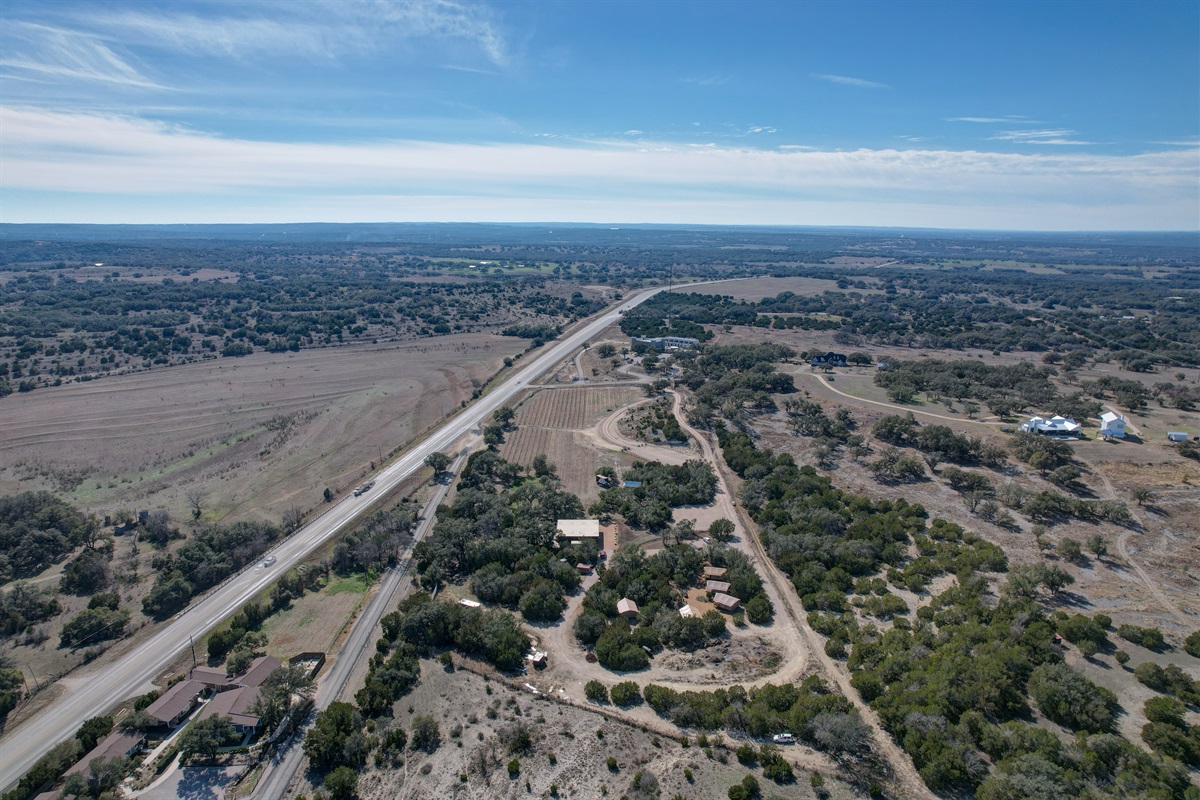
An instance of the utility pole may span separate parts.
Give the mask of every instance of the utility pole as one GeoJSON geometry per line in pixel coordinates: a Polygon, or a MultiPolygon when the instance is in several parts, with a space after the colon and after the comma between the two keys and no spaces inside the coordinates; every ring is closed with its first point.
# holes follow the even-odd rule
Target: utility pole
{"type": "Polygon", "coordinates": [[[191,653],[193,658],[193,666],[194,668],[198,666],[198,664],[195,652],[194,645],[193,637],[189,635],[189,645],[191,649],[191,653]]]}

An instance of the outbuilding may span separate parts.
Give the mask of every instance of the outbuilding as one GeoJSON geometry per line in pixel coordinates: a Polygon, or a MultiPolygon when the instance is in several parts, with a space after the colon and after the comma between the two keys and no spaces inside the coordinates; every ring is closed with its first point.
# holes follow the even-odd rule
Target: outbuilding
{"type": "Polygon", "coordinates": [[[712,599],[715,606],[720,610],[729,613],[737,611],[741,603],[740,599],[724,593],[716,593],[712,599]]]}
{"type": "Polygon", "coordinates": [[[1186,432],[1167,432],[1167,440],[1173,443],[1186,442],[1189,438],[1189,434],[1186,432]]]}
{"type": "Polygon", "coordinates": [[[1102,414],[1100,418],[1102,424],[1099,433],[1104,437],[1120,439],[1124,439],[1126,434],[1126,419],[1121,415],[1110,411],[1102,414]]]}
{"type": "Polygon", "coordinates": [[[637,604],[632,600],[627,598],[623,598],[617,602],[617,610],[619,615],[627,618],[632,617],[637,615],[639,610],[637,604]]]}
{"type": "Polygon", "coordinates": [[[705,588],[706,592],[711,595],[718,593],[727,594],[731,587],[731,583],[725,581],[711,580],[707,580],[705,588]]]}

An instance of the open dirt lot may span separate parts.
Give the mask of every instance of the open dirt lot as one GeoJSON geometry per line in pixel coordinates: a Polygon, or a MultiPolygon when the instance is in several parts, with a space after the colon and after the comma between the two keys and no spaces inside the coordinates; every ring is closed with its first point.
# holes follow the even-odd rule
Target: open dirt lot
{"type": "Polygon", "coordinates": [[[499,368],[503,357],[521,352],[524,341],[481,334],[441,337],[402,344],[360,345],[283,354],[263,353],[60,386],[4,398],[0,440],[0,493],[42,488],[65,491],[69,500],[102,516],[120,509],[167,508],[178,521],[188,517],[187,492],[206,492],[206,518],[266,517],[275,519],[290,506],[306,510],[319,504],[324,487],[346,490],[382,455],[407,443],[460,405],[499,368]]]}
{"type": "MultiPolygon", "coordinates": [[[[555,786],[559,797],[586,800],[601,797],[671,797],[679,794],[694,800],[723,800],[729,787],[749,772],[755,772],[767,798],[814,798],[806,768],[806,747],[785,748],[784,755],[798,764],[797,779],[793,785],[778,786],[763,778],[760,770],[747,770],[724,747],[711,748],[711,755],[694,743],[682,748],[673,727],[655,717],[650,730],[610,718],[595,707],[567,703],[519,691],[498,680],[489,681],[463,669],[447,673],[436,661],[423,661],[421,682],[414,692],[398,701],[391,724],[409,729],[415,715],[430,714],[440,723],[441,745],[433,752],[408,751],[399,763],[371,764],[359,771],[358,796],[364,800],[446,798],[478,799],[531,797],[547,798],[555,786]],[[532,726],[535,740],[528,752],[518,754],[519,774],[511,778],[505,766],[514,755],[505,747],[506,734],[522,723],[532,726]],[[643,795],[632,788],[637,773],[652,777],[661,793],[643,795]],[[618,761],[615,771],[605,765],[610,755],[618,761]]],[[[833,777],[833,767],[826,762],[822,771],[832,798],[864,797],[833,777]]],[[[288,793],[312,796],[319,776],[309,775],[288,793]]]]}

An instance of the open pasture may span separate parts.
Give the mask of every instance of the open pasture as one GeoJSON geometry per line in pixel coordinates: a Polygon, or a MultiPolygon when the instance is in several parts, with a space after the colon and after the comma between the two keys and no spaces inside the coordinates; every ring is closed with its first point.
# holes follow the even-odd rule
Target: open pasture
{"type": "Polygon", "coordinates": [[[756,278],[689,288],[685,287],[678,291],[686,293],[727,296],[739,300],[756,302],[766,298],[772,298],[784,292],[792,292],[798,295],[820,295],[827,291],[839,291],[837,282],[833,280],[795,276],[797,277],[756,278]]]}
{"type": "Polygon", "coordinates": [[[356,345],[283,354],[258,353],[239,359],[224,359],[52,387],[4,398],[0,437],[0,492],[47,488],[66,492],[69,500],[102,515],[118,509],[167,508],[178,521],[188,517],[187,493],[203,492],[206,518],[261,516],[275,519],[290,506],[306,509],[319,505],[323,488],[348,489],[380,457],[401,446],[454,410],[494,373],[505,356],[520,352],[522,340],[473,333],[400,344],[356,345]]]}

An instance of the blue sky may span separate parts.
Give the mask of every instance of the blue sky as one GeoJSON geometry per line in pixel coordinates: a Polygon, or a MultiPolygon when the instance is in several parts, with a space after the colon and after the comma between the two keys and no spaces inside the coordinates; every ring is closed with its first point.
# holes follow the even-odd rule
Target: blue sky
{"type": "Polygon", "coordinates": [[[545,221],[904,226],[989,229],[1140,230],[1200,228],[1200,4],[1193,2],[594,2],[480,3],[446,0],[344,0],[126,3],[6,0],[0,12],[0,222],[545,221]]]}

